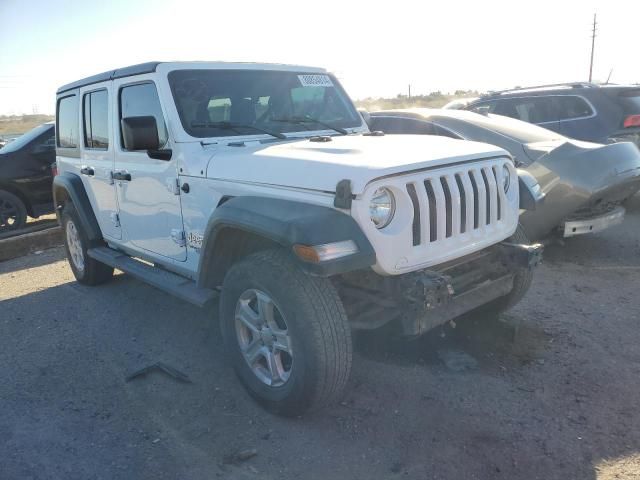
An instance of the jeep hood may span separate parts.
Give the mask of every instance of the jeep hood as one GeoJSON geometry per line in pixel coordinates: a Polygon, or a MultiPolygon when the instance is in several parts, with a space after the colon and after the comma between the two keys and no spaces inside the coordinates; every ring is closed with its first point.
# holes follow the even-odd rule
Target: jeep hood
{"type": "Polygon", "coordinates": [[[330,141],[320,142],[302,139],[273,144],[261,144],[254,142],[232,145],[216,145],[207,165],[207,177],[230,181],[238,181],[331,192],[335,192],[336,184],[343,179],[351,180],[353,194],[361,194],[368,183],[377,178],[456,163],[472,161],[498,156],[508,156],[507,152],[492,145],[437,136],[407,135],[369,136],[365,135],[331,136],[330,141]]]}

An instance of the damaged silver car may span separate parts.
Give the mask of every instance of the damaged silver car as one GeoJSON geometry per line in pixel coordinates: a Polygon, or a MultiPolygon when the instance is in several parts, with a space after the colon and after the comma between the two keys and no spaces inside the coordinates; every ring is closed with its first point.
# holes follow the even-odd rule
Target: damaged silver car
{"type": "Polygon", "coordinates": [[[554,234],[567,237],[600,231],[622,222],[625,214],[623,203],[640,189],[640,150],[632,143],[626,142],[604,145],[574,140],[551,131],[528,123],[502,116],[455,110],[429,109],[401,110],[363,113],[371,129],[382,131],[388,134],[416,134],[439,135],[497,145],[510,152],[519,170],[521,183],[536,181],[545,197],[534,209],[521,212],[520,221],[529,239],[539,240],[554,234]]]}

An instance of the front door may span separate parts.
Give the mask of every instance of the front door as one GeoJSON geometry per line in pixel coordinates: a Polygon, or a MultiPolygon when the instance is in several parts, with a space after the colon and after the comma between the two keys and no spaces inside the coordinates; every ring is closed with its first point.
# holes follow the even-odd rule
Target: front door
{"type": "Polygon", "coordinates": [[[114,81],[114,90],[118,96],[115,116],[118,122],[115,126],[119,139],[115,154],[114,175],[123,179],[115,180],[119,209],[119,217],[123,230],[123,239],[138,248],[180,261],[186,260],[186,249],[184,239],[179,190],[177,186],[177,168],[175,158],[168,160],[151,159],[145,151],[127,151],[123,145],[120,124],[122,118],[142,116],[155,116],[157,124],[160,146],[166,145],[168,141],[166,124],[155,84],[150,80],[127,84],[124,80],[114,81]]]}

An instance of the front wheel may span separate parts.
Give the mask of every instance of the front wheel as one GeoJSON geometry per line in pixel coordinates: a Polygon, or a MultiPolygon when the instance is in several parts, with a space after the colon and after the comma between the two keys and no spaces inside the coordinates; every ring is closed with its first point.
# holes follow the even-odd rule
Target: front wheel
{"type": "Polygon", "coordinates": [[[348,380],[352,357],[350,329],[343,306],[329,279],[310,276],[304,273],[285,250],[277,249],[252,254],[233,266],[224,279],[220,305],[220,318],[223,337],[228,355],[239,378],[250,394],[269,410],[287,416],[296,415],[325,406],[340,397],[348,380]]]}

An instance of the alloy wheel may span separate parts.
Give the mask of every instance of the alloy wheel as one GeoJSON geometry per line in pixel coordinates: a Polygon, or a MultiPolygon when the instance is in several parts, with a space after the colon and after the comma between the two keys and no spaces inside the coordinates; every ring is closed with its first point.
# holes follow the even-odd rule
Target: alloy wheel
{"type": "Polygon", "coordinates": [[[255,289],[245,291],[240,297],[236,305],[235,320],[235,327],[237,338],[241,353],[254,375],[263,383],[272,387],[278,387],[284,385],[290,377],[293,364],[293,353],[291,340],[285,318],[278,307],[267,293],[255,289]]]}

